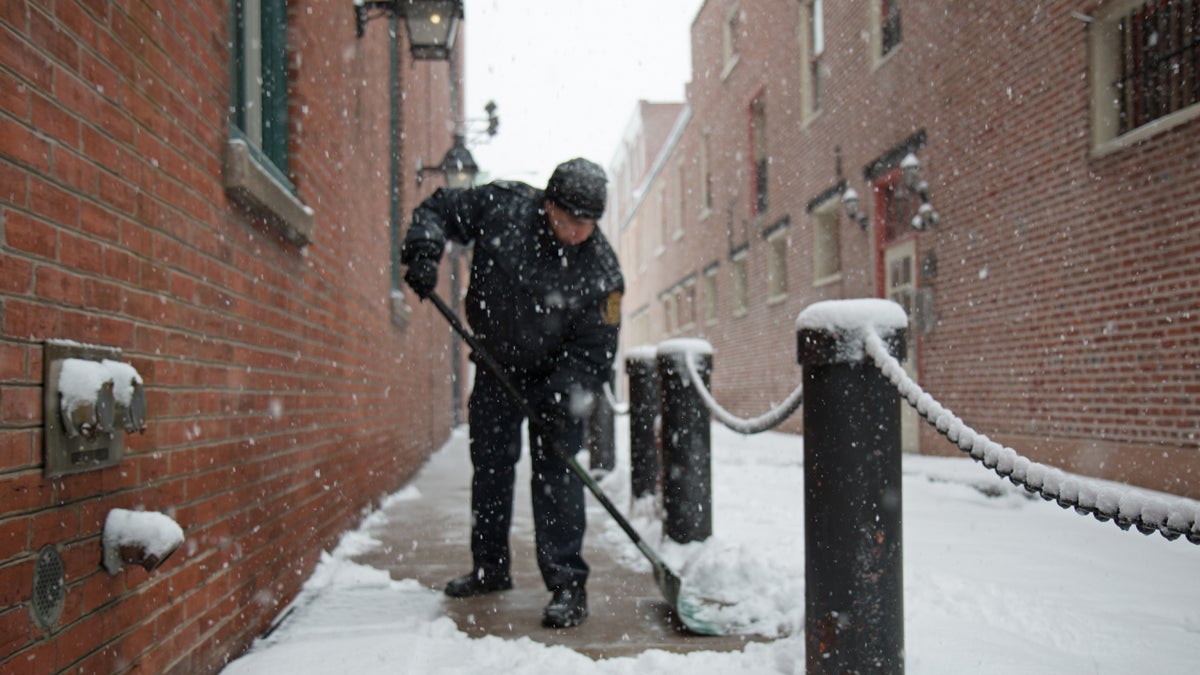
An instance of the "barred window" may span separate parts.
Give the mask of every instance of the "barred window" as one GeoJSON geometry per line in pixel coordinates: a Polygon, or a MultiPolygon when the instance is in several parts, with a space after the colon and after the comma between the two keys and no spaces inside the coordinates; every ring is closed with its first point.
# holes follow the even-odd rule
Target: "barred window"
{"type": "Polygon", "coordinates": [[[1117,80],[1112,84],[1117,95],[1118,116],[1117,131],[1119,135],[1192,105],[1200,101],[1200,13],[1197,0],[1152,0],[1134,8],[1120,16],[1117,21],[1119,69],[1117,80]]]}
{"type": "Polygon", "coordinates": [[[1089,57],[1091,72],[1093,153],[1099,155],[1120,150],[1200,116],[1200,0],[1126,0],[1110,4],[1096,14],[1089,27],[1089,57]]]}
{"type": "Polygon", "coordinates": [[[900,0],[881,0],[880,13],[881,29],[881,56],[886,56],[901,43],[902,38],[900,0]]]}
{"type": "Polygon", "coordinates": [[[751,131],[752,153],[754,164],[754,201],[752,206],[754,214],[763,214],[768,208],[768,150],[766,124],[766,103],[764,97],[760,96],[751,103],[751,131]]]}
{"type": "Polygon", "coordinates": [[[822,108],[823,90],[823,59],[824,45],[823,4],[822,0],[810,0],[801,7],[800,28],[801,50],[808,63],[801,73],[803,105],[802,113],[807,121],[822,108]]]}

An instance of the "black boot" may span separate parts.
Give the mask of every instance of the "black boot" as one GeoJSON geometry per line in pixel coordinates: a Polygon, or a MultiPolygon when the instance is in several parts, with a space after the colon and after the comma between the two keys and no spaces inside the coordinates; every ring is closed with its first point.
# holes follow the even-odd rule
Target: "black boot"
{"type": "Polygon", "coordinates": [[[565,587],[554,590],[552,599],[545,609],[542,623],[544,627],[553,628],[564,628],[576,626],[582,623],[588,614],[586,589],[580,587],[565,587]]]}
{"type": "Polygon", "coordinates": [[[444,592],[447,596],[458,598],[473,597],[499,591],[508,590],[512,588],[511,576],[498,574],[486,575],[483,570],[478,569],[470,573],[466,574],[451,580],[445,587],[444,592]]]}

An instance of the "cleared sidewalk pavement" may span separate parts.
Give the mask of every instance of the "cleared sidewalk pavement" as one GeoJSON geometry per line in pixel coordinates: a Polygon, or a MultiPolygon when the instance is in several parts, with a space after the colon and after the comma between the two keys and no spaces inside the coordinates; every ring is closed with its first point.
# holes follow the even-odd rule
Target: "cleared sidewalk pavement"
{"type": "MultiPolygon", "coordinates": [[[[443,598],[445,612],[462,631],[475,638],[490,635],[508,639],[526,637],[541,643],[567,647],[593,658],[627,656],[654,649],[676,652],[739,650],[758,637],[730,636],[696,636],[684,631],[660,593],[651,574],[633,572],[621,565],[598,541],[598,524],[610,517],[589,493],[588,530],[583,553],[591,568],[588,588],[590,616],[582,626],[561,631],[541,627],[542,609],[550,597],[537,571],[529,490],[529,463],[526,450],[518,469],[512,539],[514,589],[471,599],[443,598]]],[[[421,499],[395,501],[385,508],[386,524],[370,531],[382,546],[354,558],[355,562],[386,570],[393,579],[411,578],[430,588],[441,589],[448,580],[470,570],[469,531],[470,464],[465,429],[459,429],[420,471],[411,484],[420,492],[421,499]]]]}

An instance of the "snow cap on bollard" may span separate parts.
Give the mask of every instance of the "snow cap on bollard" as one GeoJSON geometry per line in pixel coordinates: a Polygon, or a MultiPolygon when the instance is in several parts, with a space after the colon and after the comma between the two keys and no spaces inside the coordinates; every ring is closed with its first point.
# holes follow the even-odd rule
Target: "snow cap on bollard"
{"type": "Polygon", "coordinates": [[[640,362],[654,362],[657,355],[657,347],[653,345],[641,345],[629,349],[626,353],[626,360],[640,362]]]}
{"type": "Polygon", "coordinates": [[[800,313],[796,321],[798,341],[798,359],[800,363],[848,363],[862,361],[865,355],[863,345],[868,331],[876,333],[887,343],[891,353],[903,355],[905,334],[908,324],[907,314],[899,304],[889,300],[874,298],[833,300],[814,303],[800,313]]]}
{"type": "Polygon", "coordinates": [[[677,338],[665,340],[657,345],[657,355],[671,355],[692,354],[712,356],[713,352],[713,347],[708,341],[696,338],[677,338]]]}

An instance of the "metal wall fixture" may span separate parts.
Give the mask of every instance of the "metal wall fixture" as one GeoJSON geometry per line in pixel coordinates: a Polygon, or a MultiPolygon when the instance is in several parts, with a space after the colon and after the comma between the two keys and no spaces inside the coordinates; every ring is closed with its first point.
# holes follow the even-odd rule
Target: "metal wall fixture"
{"type": "Polygon", "coordinates": [[[45,477],[55,477],[116,466],[122,461],[124,453],[124,433],[145,432],[147,408],[143,380],[134,367],[120,360],[122,352],[115,348],[83,344],[66,340],[49,340],[44,343],[44,470],[45,477]]]}
{"type": "Polygon", "coordinates": [[[416,169],[416,181],[419,188],[425,180],[424,173],[437,173],[443,175],[446,187],[453,189],[461,189],[474,186],[479,167],[468,147],[468,142],[474,144],[489,140],[498,133],[499,121],[496,104],[489,100],[484,107],[487,117],[480,119],[469,119],[461,126],[464,130],[455,134],[453,146],[448,150],[439,164],[434,166],[424,166],[421,159],[417,158],[416,169]],[[471,139],[466,138],[468,133],[472,135],[471,139]]]}
{"type": "Polygon", "coordinates": [[[412,58],[419,60],[448,60],[453,49],[459,22],[464,16],[462,0],[355,0],[354,5],[357,38],[364,37],[366,22],[389,13],[405,19],[412,58]]]}
{"type": "Polygon", "coordinates": [[[44,631],[51,631],[56,628],[64,608],[67,591],[65,579],[65,564],[57,549],[52,545],[47,545],[40,550],[34,570],[30,611],[35,624],[44,631]]]}
{"type": "Polygon", "coordinates": [[[174,519],[164,513],[149,511],[132,511],[124,509],[111,509],[107,515],[102,535],[103,565],[111,576],[119,573],[125,564],[138,565],[150,572],[162,565],[180,546],[184,540],[183,530],[174,519]]]}
{"type": "Polygon", "coordinates": [[[848,219],[858,224],[861,229],[865,230],[867,226],[868,222],[866,215],[860,212],[860,199],[857,192],[853,188],[847,187],[842,194],[842,200],[845,213],[848,219]]]}

